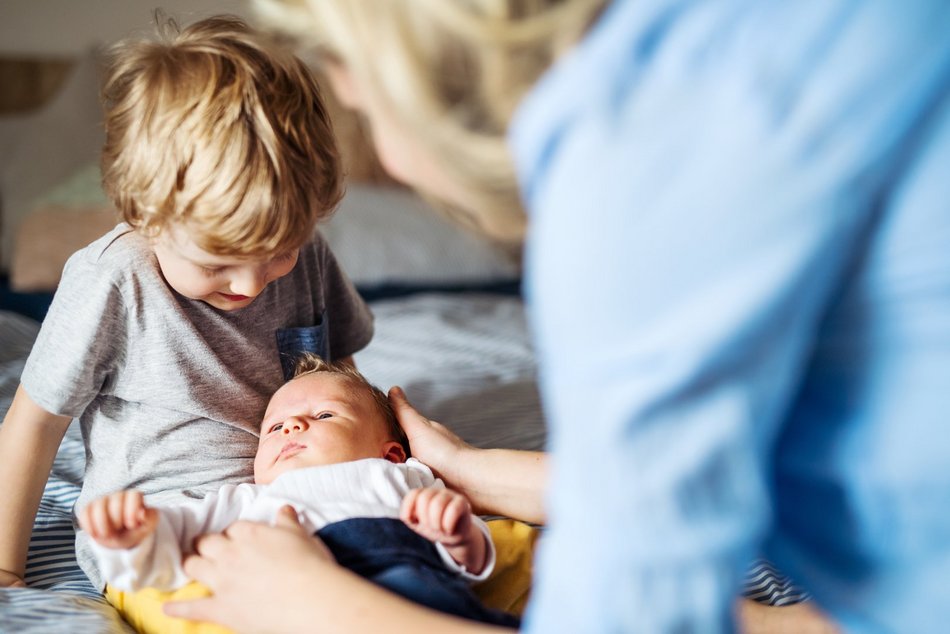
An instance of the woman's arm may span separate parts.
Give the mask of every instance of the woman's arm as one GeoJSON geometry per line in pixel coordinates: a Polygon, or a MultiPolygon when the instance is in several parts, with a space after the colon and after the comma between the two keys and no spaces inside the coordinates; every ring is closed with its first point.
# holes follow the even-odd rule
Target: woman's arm
{"type": "Polygon", "coordinates": [[[249,522],[238,522],[222,534],[204,536],[196,544],[197,554],[186,559],[184,566],[189,576],[209,587],[214,595],[210,598],[165,604],[165,613],[175,617],[219,623],[240,631],[264,631],[294,633],[312,632],[316,622],[325,633],[385,631],[390,634],[415,634],[426,631],[454,634],[505,631],[497,628],[439,613],[412,603],[378,587],[336,564],[323,544],[300,526],[292,509],[284,507],[273,527],[249,522]]]}
{"type": "Polygon", "coordinates": [[[547,458],[545,453],[504,449],[478,449],[466,443],[442,424],[432,421],[419,414],[409,403],[401,388],[393,387],[388,394],[399,421],[408,436],[413,456],[426,464],[450,487],[466,495],[477,512],[501,515],[533,523],[544,524],[543,493],[547,478],[547,458]]]}

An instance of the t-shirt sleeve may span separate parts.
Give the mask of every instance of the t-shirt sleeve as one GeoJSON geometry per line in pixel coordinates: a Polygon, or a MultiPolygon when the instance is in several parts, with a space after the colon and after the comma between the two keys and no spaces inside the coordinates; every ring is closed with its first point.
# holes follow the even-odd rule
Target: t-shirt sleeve
{"type": "Polygon", "coordinates": [[[116,367],[126,350],[126,309],[115,277],[101,268],[86,249],[73,255],[66,264],[62,278],[21,377],[21,383],[33,401],[53,414],[78,417],[98,394],[108,389],[116,367]]]}
{"type": "Polygon", "coordinates": [[[355,353],[368,345],[373,335],[373,314],[346,274],[322,237],[318,234],[314,244],[318,250],[318,256],[326,304],[326,316],[328,324],[329,348],[331,360],[337,360],[355,353]]]}

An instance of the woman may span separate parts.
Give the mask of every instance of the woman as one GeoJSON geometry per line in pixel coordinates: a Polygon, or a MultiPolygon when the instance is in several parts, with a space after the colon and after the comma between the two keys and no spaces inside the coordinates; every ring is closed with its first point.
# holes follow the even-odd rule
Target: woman
{"type": "MultiPolygon", "coordinates": [[[[370,121],[382,160],[394,176],[452,203],[497,236],[515,236],[522,227],[516,200],[519,191],[528,213],[525,287],[550,429],[550,465],[536,456],[468,451],[399,402],[414,451],[482,507],[548,523],[524,628],[530,631],[724,631],[733,627],[732,601],[744,562],[760,545],[848,630],[939,631],[950,611],[950,545],[947,397],[942,381],[950,368],[950,223],[945,212],[950,190],[943,175],[950,153],[950,7],[938,1],[864,3],[844,0],[787,3],[620,0],[614,1],[258,0],[267,19],[318,46],[337,94],[370,121]],[[542,485],[548,490],[543,506],[529,502],[542,485]]],[[[215,590],[216,599],[170,608],[174,613],[285,631],[318,622],[331,632],[430,627],[432,631],[474,631],[470,624],[446,621],[389,597],[334,566],[288,522],[277,528],[243,525],[204,540],[185,569],[215,590]],[[262,614],[239,609],[256,591],[271,608],[262,614]],[[278,576],[285,594],[271,590],[278,576]]]]}

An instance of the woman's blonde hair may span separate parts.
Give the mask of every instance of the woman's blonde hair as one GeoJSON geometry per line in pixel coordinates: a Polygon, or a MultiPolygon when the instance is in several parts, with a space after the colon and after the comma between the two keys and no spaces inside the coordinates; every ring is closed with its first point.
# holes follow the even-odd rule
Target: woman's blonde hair
{"type": "Polygon", "coordinates": [[[105,114],[106,141],[102,156],[103,185],[125,222],[147,235],[155,236],[170,222],[181,222],[199,247],[211,253],[234,255],[272,254],[301,246],[310,237],[317,221],[333,212],[342,194],[342,178],[337,149],[316,81],[303,62],[250,29],[241,19],[229,16],[212,17],[183,28],[158,14],[158,39],[128,39],[113,46],[102,92],[105,114]]]}
{"type": "Polygon", "coordinates": [[[363,91],[382,105],[435,156],[440,157],[451,177],[470,194],[472,219],[488,233],[504,238],[518,238],[525,227],[517,181],[505,138],[507,126],[519,101],[557,57],[583,34],[609,0],[255,0],[254,6],[264,23],[316,49],[317,54],[334,63],[342,64],[363,91]]]}

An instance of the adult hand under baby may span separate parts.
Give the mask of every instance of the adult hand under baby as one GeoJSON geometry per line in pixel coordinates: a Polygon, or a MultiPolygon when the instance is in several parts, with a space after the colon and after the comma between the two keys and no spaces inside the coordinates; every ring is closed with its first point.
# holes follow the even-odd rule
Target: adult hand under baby
{"type": "Polygon", "coordinates": [[[195,553],[185,559],[183,567],[188,576],[208,587],[214,595],[208,598],[166,603],[164,613],[178,618],[219,623],[238,631],[298,631],[301,624],[293,621],[300,617],[299,598],[312,587],[311,575],[322,565],[336,565],[330,552],[319,539],[309,534],[300,524],[292,507],[286,506],[279,511],[274,526],[244,521],[237,522],[221,533],[201,536],[195,542],[195,553]],[[268,610],[260,610],[262,605],[268,606],[268,610]]]}

